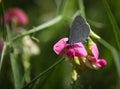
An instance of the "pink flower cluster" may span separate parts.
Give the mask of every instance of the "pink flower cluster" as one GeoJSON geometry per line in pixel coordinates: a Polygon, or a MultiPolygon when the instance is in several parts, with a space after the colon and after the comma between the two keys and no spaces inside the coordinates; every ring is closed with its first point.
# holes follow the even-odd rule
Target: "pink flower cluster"
{"type": "Polygon", "coordinates": [[[73,45],[67,44],[68,38],[64,38],[60,40],[54,45],[54,47],[53,48],[56,53],[56,54],[60,55],[64,53],[66,53],[67,57],[72,58],[74,58],[76,56],[80,59],[85,57],[86,55],[87,57],[87,53],[82,43],[78,42],[80,43],[76,43],[73,45]]]}
{"type": "MultiPolygon", "coordinates": [[[[90,53],[87,52],[83,44],[81,43],[83,42],[74,43],[76,44],[71,45],[66,42],[68,42],[68,38],[63,38],[57,42],[54,46],[53,49],[55,52],[55,53],[59,55],[66,54],[68,58],[73,59],[75,58],[73,57],[77,57],[82,60],[82,59],[86,59],[87,60],[87,64],[86,62],[85,60],[85,62],[86,66],[88,64],[91,64],[93,66],[98,67],[96,68],[101,68],[105,66],[107,63],[104,59],[100,59],[98,58],[99,56],[99,52],[96,44],[94,44],[92,45],[90,51],[89,49],[90,53]]],[[[87,66],[90,67],[89,65],[87,66]]]]}
{"type": "Polygon", "coordinates": [[[90,54],[89,52],[87,58],[91,63],[93,65],[95,66],[93,67],[100,68],[104,67],[107,63],[105,59],[101,59],[97,58],[99,57],[99,52],[96,44],[92,44],[91,48],[87,51],[90,51],[90,54]]]}
{"type": "Polygon", "coordinates": [[[14,20],[15,20],[17,24],[22,25],[26,25],[28,22],[28,18],[24,11],[19,8],[12,8],[8,9],[5,13],[5,23],[9,24],[14,20]]]}

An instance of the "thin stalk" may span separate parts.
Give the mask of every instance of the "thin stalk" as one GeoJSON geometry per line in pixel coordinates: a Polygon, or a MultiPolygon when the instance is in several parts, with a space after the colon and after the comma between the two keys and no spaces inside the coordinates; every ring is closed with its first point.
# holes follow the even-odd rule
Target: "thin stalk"
{"type": "Polygon", "coordinates": [[[43,25],[39,25],[39,26],[29,30],[30,31],[28,31],[17,36],[12,39],[13,40],[15,40],[26,35],[37,32],[41,30],[49,27],[61,21],[62,20],[62,16],[57,16],[57,17],[47,22],[42,24],[43,25]]]}
{"type": "MultiPolygon", "coordinates": [[[[0,4],[2,9],[2,14],[1,12],[2,16],[1,15],[2,19],[2,27],[3,37],[4,41],[6,40],[6,26],[5,21],[4,8],[4,2],[1,0],[0,0],[0,4]]],[[[1,73],[2,65],[5,53],[7,46],[6,42],[5,41],[4,44],[3,50],[1,55],[0,62],[0,71],[1,73]]]]}
{"type": "Polygon", "coordinates": [[[81,16],[83,16],[85,18],[86,17],[85,12],[84,4],[83,0],[79,0],[78,3],[79,3],[79,7],[81,16]]]}
{"type": "MultiPolygon", "coordinates": [[[[20,89],[21,87],[21,79],[19,67],[18,62],[17,62],[15,54],[14,54],[12,50],[10,54],[10,59],[12,71],[13,75],[14,85],[15,89],[20,89]]],[[[11,40],[11,36],[9,26],[7,26],[7,39],[9,43],[9,45],[10,51],[12,49],[13,51],[13,42],[11,40]]]]}
{"type": "Polygon", "coordinates": [[[120,70],[119,66],[120,66],[119,56],[117,55],[119,55],[117,50],[112,46],[104,40],[101,38],[99,41],[100,43],[110,50],[113,55],[116,66],[119,77],[120,77],[120,70]]]}
{"type": "Polygon", "coordinates": [[[100,39],[99,42],[103,45],[110,50],[113,56],[115,64],[117,70],[118,78],[118,86],[120,86],[120,60],[119,62],[120,57],[120,53],[112,46],[104,40],[102,39],[100,39]]]}
{"type": "Polygon", "coordinates": [[[62,12],[63,12],[66,0],[56,0],[57,8],[57,15],[62,14],[62,12]]]}
{"type": "Polygon", "coordinates": [[[51,70],[56,66],[61,63],[64,59],[64,55],[62,58],[52,65],[44,71],[41,73],[36,77],[32,80],[30,81],[32,82],[30,82],[23,87],[22,89],[28,88],[28,87],[41,77],[46,73],[51,70]]]}
{"type": "Polygon", "coordinates": [[[1,73],[2,65],[3,61],[6,50],[7,46],[7,44],[8,43],[4,42],[4,46],[1,54],[0,63],[0,71],[1,73]]]}
{"type": "Polygon", "coordinates": [[[2,10],[2,14],[1,12],[2,16],[1,15],[2,19],[2,27],[3,35],[3,39],[6,40],[6,28],[5,21],[4,8],[4,2],[1,0],[0,2],[2,10]]]}
{"type": "MultiPolygon", "coordinates": [[[[80,0],[78,1],[79,5],[79,11],[82,17],[83,16],[85,20],[86,18],[85,9],[84,5],[84,1],[82,0],[80,0]]],[[[90,32],[90,36],[96,39],[99,39],[100,38],[97,34],[92,31],[92,29],[90,29],[91,31],[90,32]]]]}
{"type": "Polygon", "coordinates": [[[20,89],[21,87],[20,75],[17,61],[15,57],[14,53],[10,53],[10,58],[11,64],[13,75],[14,81],[14,85],[15,89],[20,89]]]}
{"type": "Polygon", "coordinates": [[[120,51],[120,43],[119,36],[120,34],[119,27],[114,17],[108,4],[106,0],[103,0],[103,3],[107,13],[109,17],[109,19],[113,29],[112,29],[114,34],[117,45],[117,47],[120,51]]]}

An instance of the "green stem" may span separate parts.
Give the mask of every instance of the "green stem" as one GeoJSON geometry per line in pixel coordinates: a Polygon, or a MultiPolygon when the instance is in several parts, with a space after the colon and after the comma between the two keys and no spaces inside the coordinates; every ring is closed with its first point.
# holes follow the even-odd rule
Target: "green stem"
{"type": "Polygon", "coordinates": [[[23,61],[22,59],[24,70],[24,76],[22,80],[22,86],[25,82],[28,83],[29,83],[31,79],[30,76],[30,71],[31,73],[30,68],[31,70],[30,66],[31,68],[30,58],[30,54],[28,52],[28,55],[26,50],[25,50],[22,55],[22,57],[23,61]],[[26,52],[25,53],[25,51],[26,51],[26,52]]]}
{"type": "Polygon", "coordinates": [[[17,61],[14,54],[12,53],[10,53],[10,57],[12,70],[14,79],[14,83],[15,89],[20,89],[21,87],[20,75],[17,61]]]}
{"type": "MultiPolygon", "coordinates": [[[[62,13],[64,9],[66,0],[58,0],[57,9],[57,15],[62,14],[62,13]]],[[[57,1],[56,2],[57,4],[57,1]]]]}
{"type": "Polygon", "coordinates": [[[119,62],[120,57],[118,51],[108,43],[102,39],[100,39],[99,42],[104,45],[104,46],[110,50],[114,58],[114,60],[116,67],[119,80],[120,80],[120,67],[119,69],[120,65],[120,60],[119,62]]]}
{"type": "Polygon", "coordinates": [[[0,2],[2,10],[2,25],[3,35],[3,39],[6,40],[6,30],[5,21],[4,8],[4,2],[1,0],[0,2]]]}
{"type": "Polygon", "coordinates": [[[51,70],[56,66],[62,62],[64,58],[64,55],[62,58],[52,65],[44,71],[41,73],[36,77],[32,80],[30,81],[32,82],[30,82],[23,87],[22,89],[24,89],[31,85],[33,83],[42,76],[46,73],[51,70]]]}
{"type": "Polygon", "coordinates": [[[41,30],[49,27],[61,21],[62,20],[62,16],[57,16],[57,17],[45,23],[44,23],[41,25],[32,29],[31,29],[28,31],[17,36],[12,39],[13,40],[15,40],[26,35],[37,32],[41,30]]]}
{"type": "Polygon", "coordinates": [[[79,7],[81,16],[83,16],[85,18],[86,17],[85,13],[84,4],[83,0],[79,0],[78,3],[79,3],[79,7]]]}
{"type": "Polygon", "coordinates": [[[7,44],[8,43],[4,42],[4,46],[1,54],[0,63],[0,71],[1,73],[2,65],[3,61],[6,50],[7,46],[7,44]]]}
{"type": "MultiPolygon", "coordinates": [[[[84,1],[82,0],[80,0],[78,1],[79,5],[79,9],[81,16],[84,16],[82,17],[86,18],[84,5],[84,1]]],[[[91,31],[90,32],[90,36],[96,39],[99,39],[100,37],[90,29],[91,31]]]]}
{"type": "MultiPolygon", "coordinates": [[[[14,85],[15,89],[20,89],[21,87],[21,79],[19,67],[18,62],[16,59],[16,57],[14,53],[13,52],[13,51],[11,51],[10,56],[11,66],[13,75],[14,85]]],[[[11,36],[9,26],[7,26],[7,36],[9,44],[10,51],[12,49],[13,50],[13,42],[11,40],[11,36]]]]}
{"type": "Polygon", "coordinates": [[[110,20],[113,30],[117,44],[117,47],[120,51],[120,45],[119,36],[120,30],[119,32],[119,27],[114,17],[108,4],[106,0],[103,0],[103,3],[105,8],[110,20]]]}

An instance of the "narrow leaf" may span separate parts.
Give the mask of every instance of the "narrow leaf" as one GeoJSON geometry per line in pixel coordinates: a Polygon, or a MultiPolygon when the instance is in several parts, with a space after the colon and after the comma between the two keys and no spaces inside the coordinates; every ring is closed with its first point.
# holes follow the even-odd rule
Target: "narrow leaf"
{"type": "Polygon", "coordinates": [[[120,34],[119,27],[115,19],[109,6],[106,0],[103,0],[103,3],[107,13],[109,17],[110,21],[111,24],[113,29],[112,29],[114,33],[115,39],[117,44],[117,48],[120,50],[120,41],[119,36],[120,34]]]}
{"type": "MultiPolygon", "coordinates": [[[[19,79],[21,79],[19,67],[18,62],[15,57],[15,54],[12,52],[14,51],[11,51],[10,56],[11,65],[13,76],[14,81],[14,85],[15,89],[21,89],[21,80],[19,79]]],[[[12,39],[11,36],[9,26],[7,26],[7,33],[8,39],[10,50],[12,49],[13,50],[13,43],[11,39],[12,39]]]]}

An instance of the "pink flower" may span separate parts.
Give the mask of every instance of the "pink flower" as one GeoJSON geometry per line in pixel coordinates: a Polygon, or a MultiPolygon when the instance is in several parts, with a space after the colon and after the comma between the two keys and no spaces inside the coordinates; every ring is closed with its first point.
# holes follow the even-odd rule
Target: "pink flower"
{"type": "Polygon", "coordinates": [[[4,44],[4,41],[2,40],[0,40],[0,54],[2,52],[4,44]]]}
{"type": "Polygon", "coordinates": [[[107,65],[107,64],[106,60],[102,59],[98,59],[96,63],[96,66],[99,68],[101,68],[107,65]]]}
{"type": "Polygon", "coordinates": [[[68,58],[74,58],[76,55],[79,59],[83,58],[87,56],[87,54],[86,50],[81,42],[76,43],[72,45],[68,44],[67,41],[68,43],[68,38],[63,38],[61,39],[54,45],[53,50],[54,50],[56,54],[60,55],[65,53],[66,54],[68,58]]]}
{"type": "Polygon", "coordinates": [[[99,57],[99,52],[96,44],[93,44],[91,48],[91,53],[93,54],[88,55],[88,58],[93,64],[94,65],[98,68],[102,68],[102,67],[106,66],[107,63],[105,59],[101,59],[97,58],[99,57]]]}
{"type": "Polygon", "coordinates": [[[24,11],[19,8],[12,8],[8,9],[5,13],[5,22],[8,24],[12,22],[14,20],[20,25],[26,25],[28,22],[28,18],[26,14],[25,15],[24,11]]]}

